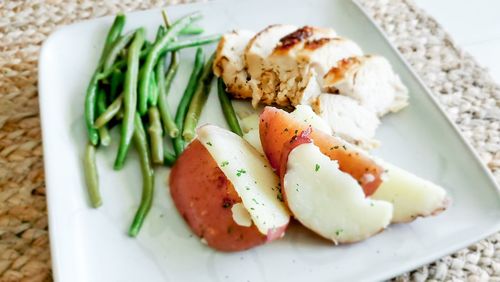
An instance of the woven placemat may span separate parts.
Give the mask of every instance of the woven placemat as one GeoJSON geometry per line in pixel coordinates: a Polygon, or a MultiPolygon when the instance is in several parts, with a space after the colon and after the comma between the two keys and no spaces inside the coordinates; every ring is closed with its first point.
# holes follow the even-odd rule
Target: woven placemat
{"type": "MultiPolygon", "coordinates": [[[[97,1],[70,1],[58,0],[0,1],[0,281],[52,281],[49,247],[39,114],[37,94],[37,63],[40,47],[44,39],[57,27],[85,19],[113,14],[117,12],[145,9],[165,5],[166,1],[147,0],[97,1]]],[[[500,88],[490,78],[485,69],[479,67],[472,58],[458,49],[450,38],[436,22],[411,2],[403,0],[376,1],[360,0],[431,89],[466,137],[478,151],[483,160],[495,174],[496,181],[500,182],[500,88]]],[[[400,281],[449,280],[490,281],[500,281],[500,233],[419,269],[396,278],[400,281]]]]}

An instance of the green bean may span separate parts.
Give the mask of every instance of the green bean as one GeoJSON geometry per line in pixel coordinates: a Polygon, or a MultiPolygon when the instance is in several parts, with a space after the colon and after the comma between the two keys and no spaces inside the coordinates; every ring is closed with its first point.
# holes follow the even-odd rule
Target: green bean
{"type": "Polygon", "coordinates": [[[152,167],[146,135],[141,119],[140,115],[136,112],[134,116],[134,121],[135,127],[133,136],[134,144],[139,155],[141,170],[143,178],[143,184],[141,201],[128,232],[129,236],[133,237],[137,236],[152,205],[154,190],[154,171],[152,167]]]}
{"type": "Polygon", "coordinates": [[[156,67],[156,73],[157,77],[159,94],[158,101],[158,105],[160,112],[164,129],[164,131],[168,133],[169,136],[173,138],[177,136],[179,131],[170,113],[167,97],[171,86],[172,81],[179,67],[178,56],[177,52],[173,52],[171,56],[171,62],[168,69],[166,76],[164,76],[164,67],[163,63],[159,62],[156,67]]]}
{"type": "Polygon", "coordinates": [[[100,144],[106,147],[110,145],[111,141],[111,137],[107,128],[108,127],[102,127],[98,129],[99,136],[100,140],[100,144]]]}
{"type": "Polygon", "coordinates": [[[233,106],[229,97],[225,89],[226,89],[224,82],[220,77],[218,80],[218,95],[222,110],[229,128],[235,133],[241,136],[243,135],[240,125],[235,113],[233,106]]]}
{"type": "Polygon", "coordinates": [[[96,71],[92,77],[89,84],[87,88],[85,100],[85,120],[87,128],[89,141],[94,145],[98,145],[99,138],[97,130],[93,126],[95,117],[96,101],[98,82],[98,72],[96,71]]]}
{"type": "Polygon", "coordinates": [[[151,80],[152,80],[150,84],[150,89],[148,97],[148,104],[152,106],[156,106],[158,101],[158,88],[156,76],[156,72],[157,71],[153,70],[154,75],[151,76],[151,80]]]}
{"type": "MultiPolygon", "coordinates": [[[[96,109],[98,117],[99,116],[106,111],[106,94],[104,90],[105,89],[99,88],[97,94],[96,109]]],[[[109,134],[108,129],[106,126],[101,126],[103,127],[98,128],[98,132],[100,141],[100,144],[104,146],[108,146],[111,142],[111,138],[109,134]]]]}
{"type": "Polygon", "coordinates": [[[139,28],[136,32],[128,51],[127,62],[127,71],[125,75],[125,81],[123,95],[123,104],[124,112],[121,130],[121,135],[120,144],[114,166],[115,169],[122,169],[132,137],[134,130],[134,115],[137,105],[137,88],[139,61],[139,53],[144,42],[145,30],[144,28],[139,28]]]}
{"type": "MultiPolygon", "coordinates": [[[[176,125],[170,113],[167,97],[169,93],[171,86],[173,80],[176,74],[179,67],[179,57],[178,52],[175,51],[171,53],[171,61],[168,68],[166,75],[165,76],[164,64],[160,62],[162,62],[166,56],[166,54],[161,55],[159,61],[156,67],[156,71],[157,79],[159,90],[159,97],[158,104],[164,130],[172,139],[178,136],[179,130],[176,125]]],[[[168,16],[165,9],[163,9],[162,12],[164,23],[167,28],[170,28],[171,24],[168,16]]],[[[176,37],[172,40],[175,41],[176,37]]]]}
{"type": "Polygon", "coordinates": [[[169,152],[165,150],[164,155],[164,165],[171,167],[175,162],[177,158],[176,155],[169,152]]]}
{"type": "MultiPolygon", "coordinates": [[[[151,79],[150,87],[148,97],[148,104],[152,106],[156,106],[158,102],[158,94],[159,96],[157,78],[156,74],[156,69],[152,69],[154,75],[151,75],[150,79],[151,79]]],[[[159,41],[164,34],[165,33],[165,29],[163,26],[159,26],[157,32],[156,36],[155,43],[159,41]]],[[[162,56],[158,61],[157,65],[163,64],[162,56]]]]}
{"type": "Polygon", "coordinates": [[[200,27],[196,26],[189,25],[191,26],[188,26],[182,30],[181,29],[180,35],[198,35],[204,32],[204,29],[200,27]]]}
{"type": "Polygon", "coordinates": [[[93,126],[96,113],[96,99],[98,83],[99,79],[100,79],[99,74],[101,72],[103,61],[106,56],[109,49],[112,44],[120,35],[123,29],[125,22],[125,16],[122,14],[118,14],[115,18],[113,24],[108,32],[98,65],[90,81],[86,91],[85,104],[85,120],[87,128],[89,141],[94,145],[97,145],[99,141],[99,135],[97,130],[93,126]]]}
{"type": "Polygon", "coordinates": [[[106,109],[106,93],[103,88],[99,88],[97,92],[96,101],[96,111],[97,115],[99,115],[103,113],[106,109]]]}
{"type": "Polygon", "coordinates": [[[141,70],[140,76],[139,93],[139,106],[138,108],[141,115],[147,111],[147,101],[148,93],[151,81],[150,78],[152,74],[153,69],[157,62],[161,54],[162,49],[164,49],[179,32],[194,21],[195,21],[201,18],[201,13],[193,13],[182,18],[178,20],[168,29],[163,37],[157,42],[153,46],[147,57],[145,62],[141,70]]]}
{"type": "Polygon", "coordinates": [[[129,43],[132,39],[134,35],[134,31],[130,31],[119,38],[117,39],[109,50],[105,59],[103,63],[103,69],[106,70],[110,68],[115,62],[121,51],[125,49],[125,48],[129,43]]]}
{"type": "MultiPolygon", "coordinates": [[[[203,37],[199,38],[195,38],[176,42],[173,42],[160,51],[161,55],[166,54],[164,53],[175,51],[186,48],[195,47],[212,43],[220,40],[221,36],[219,35],[211,35],[203,37]]],[[[110,76],[113,71],[123,69],[127,63],[123,60],[119,60],[109,68],[105,69],[104,71],[99,74],[98,79],[104,79],[110,76]]],[[[151,48],[141,50],[140,59],[142,60],[146,58],[148,53],[151,51],[151,48]]]]}
{"type": "MultiPolygon", "coordinates": [[[[198,48],[195,57],[194,66],[191,74],[189,80],[188,84],[179,103],[175,117],[175,122],[180,132],[183,130],[185,117],[190,104],[194,93],[196,89],[196,86],[203,68],[204,60],[204,56],[202,48],[198,48]]],[[[180,133],[173,141],[174,150],[177,156],[181,154],[184,149],[185,143],[180,133]]]]}
{"type": "Polygon", "coordinates": [[[105,110],[96,120],[94,124],[95,129],[96,128],[101,128],[104,126],[111,120],[115,117],[120,110],[122,106],[123,96],[121,93],[110,105],[105,110]]]}
{"type": "Polygon", "coordinates": [[[119,38],[124,27],[126,18],[125,17],[122,13],[118,13],[115,17],[114,21],[111,28],[108,33],[106,38],[105,45],[100,61],[103,62],[105,56],[106,56],[114,42],[119,38]]]}
{"type": "Polygon", "coordinates": [[[91,144],[92,143],[87,143],[85,152],[84,157],[84,171],[87,190],[92,207],[97,208],[102,205],[102,202],[99,190],[99,184],[98,175],[95,158],[96,151],[96,147],[91,144]]]}
{"type": "Polygon", "coordinates": [[[166,52],[176,51],[182,49],[186,48],[195,47],[208,44],[219,41],[221,37],[221,35],[217,34],[215,35],[211,35],[202,37],[183,40],[182,41],[172,42],[165,46],[161,51],[162,54],[166,52]]]}
{"type": "Polygon", "coordinates": [[[109,103],[112,103],[117,97],[119,93],[118,91],[124,80],[124,74],[119,70],[114,70],[111,77],[110,88],[109,103]]]}
{"type": "Polygon", "coordinates": [[[215,52],[206,63],[197,85],[197,87],[192,99],[184,122],[184,126],[182,135],[185,141],[190,141],[194,138],[195,134],[195,130],[197,125],[203,108],[208,98],[210,91],[211,83],[213,78],[213,74],[212,67],[215,55],[215,52]]]}
{"type": "Polygon", "coordinates": [[[160,119],[160,115],[157,107],[153,106],[148,109],[149,119],[149,125],[148,129],[150,140],[150,144],[152,160],[154,164],[162,164],[164,156],[163,149],[163,137],[162,139],[163,132],[161,123],[160,119]]]}

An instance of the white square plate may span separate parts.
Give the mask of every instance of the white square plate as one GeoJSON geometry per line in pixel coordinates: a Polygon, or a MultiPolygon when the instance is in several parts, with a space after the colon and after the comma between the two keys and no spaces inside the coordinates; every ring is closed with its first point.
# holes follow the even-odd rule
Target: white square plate
{"type": "MultiPolygon", "coordinates": [[[[227,1],[175,6],[168,9],[173,19],[199,9],[205,16],[201,23],[209,34],[223,32],[233,28],[245,28],[257,31],[269,24],[278,23],[305,24],[334,27],[340,34],[353,39],[367,52],[386,56],[410,90],[410,106],[402,112],[385,117],[377,136],[383,144],[376,154],[446,188],[453,201],[449,210],[436,217],[419,219],[412,223],[391,226],[384,232],[361,243],[336,247],[297,226],[291,227],[284,239],[245,252],[229,254],[214,251],[203,245],[191,233],[173,206],[166,185],[168,169],[161,169],[157,172],[154,205],[137,239],[128,238],[126,232],[139,201],[141,190],[141,176],[135,153],[131,153],[124,169],[118,172],[111,170],[117,143],[98,152],[98,164],[104,204],[99,210],[89,208],[84,182],[81,158],[86,138],[83,116],[83,103],[86,86],[95,67],[105,35],[113,19],[109,17],[88,21],[62,28],[45,41],[40,57],[39,86],[53,265],[54,277],[60,281],[330,281],[378,280],[385,279],[415,268],[468,245],[500,229],[500,194],[491,176],[440,109],[427,90],[369,18],[353,3],[343,0],[227,1]]],[[[145,26],[151,39],[162,20],[159,9],[128,14],[126,29],[145,26]]],[[[186,84],[193,60],[194,50],[182,51],[181,68],[173,86],[173,96],[169,97],[173,111],[186,84]]],[[[225,125],[216,96],[213,92],[203,113],[202,121],[225,125]]]]}

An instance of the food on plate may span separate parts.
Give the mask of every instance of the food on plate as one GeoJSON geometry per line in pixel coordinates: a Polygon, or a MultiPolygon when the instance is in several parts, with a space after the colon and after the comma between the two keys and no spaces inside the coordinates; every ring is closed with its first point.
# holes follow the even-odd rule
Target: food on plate
{"type": "Polygon", "coordinates": [[[254,32],[243,30],[237,30],[224,34],[219,43],[217,49],[213,67],[213,71],[216,76],[222,78],[229,92],[236,98],[243,98],[241,99],[252,97],[252,90],[247,80],[248,74],[245,68],[245,64],[243,56],[248,41],[254,36],[254,32]]]}
{"type": "Polygon", "coordinates": [[[352,144],[358,145],[364,148],[370,148],[377,147],[379,143],[374,137],[380,121],[376,113],[363,107],[355,99],[341,95],[323,94],[318,97],[316,102],[313,106],[318,115],[327,123],[329,130],[352,144]]]}
{"type": "MultiPolygon", "coordinates": [[[[378,187],[382,181],[383,168],[365,153],[342,139],[338,137],[313,129],[310,136],[316,146],[320,148],[321,152],[330,157],[330,159],[338,161],[340,170],[353,176],[362,186],[367,196],[371,195],[378,187]]],[[[275,170],[279,170],[280,160],[283,150],[283,145],[288,142],[302,131],[306,131],[310,126],[304,121],[295,119],[292,115],[282,110],[267,106],[260,116],[260,121],[259,128],[262,146],[267,158],[275,170]]]]}
{"type": "MultiPolygon", "coordinates": [[[[125,24],[125,16],[121,14],[117,15],[108,33],[100,59],[87,87],[85,101],[85,118],[89,142],[84,159],[87,187],[92,206],[97,207],[101,205],[95,161],[95,153],[98,146],[107,146],[111,141],[111,135],[107,132],[116,125],[120,125],[121,131],[119,146],[114,168],[119,171],[124,165],[132,139],[139,154],[143,179],[143,187],[141,200],[128,234],[133,237],[137,235],[151,207],[154,191],[154,172],[153,165],[173,165],[177,156],[164,147],[163,137],[165,132],[169,138],[175,138],[182,128],[189,105],[194,109],[188,120],[188,131],[196,126],[198,116],[202,106],[205,91],[196,95],[188,93],[179,107],[179,119],[183,121],[175,124],[169,112],[166,97],[179,64],[177,52],[181,49],[209,44],[219,40],[220,35],[176,40],[178,35],[200,34],[202,29],[190,25],[202,17],[200,13],[194,13],[183,17],[170,24],[165,11],[163,12],[166,27],[160,26],[157,31],[156,39],[151,43],[145,39],[146,28],[140,27],[122,35],[122,31],[125,24]],[[164,67],[167,53],[171,53],[171,61],[167,72],[164,67]],[[148,125],[146,130],[143,122],[148,125]]],[[[198,72],[188,88],[205,90],[212,81],[212,61],[208,61],[207,75],[201,77],[198,72]]],[[[174,142],[177,155],[181,154],[185,140],[180,139],[181,142],[174,142]]],[[[204,60],[199,48],[196,63],[202,67],[204,60]]]]}
{"type": "Polygon", "coordinates": [[[375,112],[379,117],[389,112],[396,112],[407,106],[408,92],[398,76],[394,72],[390,64],[384,57],[373,55],[364,55],[366,56],[349,57],[339,62],[337,66],[331,68],[324,77],[323,86],[326,91],[337,93],[353,98],[368,110],[375,112]]]}
{"type": "Polygon", "coordinates": [[[272,170],[266,159],[242,138],[231,132],[212,125],[206,125],[198,128],[198,137],[187,148],[174,165],[170,177],[170,189],[175,205],[191,228],[195,233],[206,241],[209,246],[225,251],[235,251],[245,249],[282,237],[289,221],[289,212],[283,202],[279,187],[279,178],[272,170]]]}
{"type": "Polygon", "coordinates": [[[341,171],[337,162],[324,155],[308,136],[308,133],[301,133],[287,144],[282,154],[281,184],[285,200],[294,217],[306,227],[323,237],[331,240],[336,244],[357,242],[380,232],[390,224],[393,212],[392,206],[389,202],[367,198],[358,182],[349,174],[341,171]]]}
{"type": "Polygon", "coordinates": [[[219,39],[218,35],[180,40],[182,34],[199,34],[202,30],[191,25],[202,16],[195,12],[171,23],[163,10],[165,25],[158,28],[156,38],[152,43],[146,40],[144,27],[122,34],[125,18],[118,14],[108,34],[99,63],[88,86],[85,101],[85,119],[89,138],[84,157],[85,173],[91,204],[97,208],[101,203],[95,157],[97,146],[108,146],[111,140],[110,129],[119,124],[121,133],[115,169],[120,169],[125,163],[129,145],[133,140],[140,161],[143,183],[141,200],[128,233],[132,237],[137,236],[152,206],[154,191],[154,165],[172,166],[169,178],[169,189],[175,206],[190,228],[204,243],[215,249],[228,252],[245,250],[284,237],[291,215],[307,228],[337,244],[358,242],[383,231],[389,224],[409,222],[416,218],[438,214],[447,208],[449,200],[444,189],[371,155],[362,149],[377,147],[379,143],[374,136],[384,114],[401,110],[408,104],[408,92],[385,58],[374,55],[365,55],[355,42],[339,36],[333,29],[310,26],[297,27],[283,24],[271,25],[259,32],[236,30],[223,35],[214,54],[207,61],[201,48],[197,49],[191,74],[173,119],[166,98],[179,66],[179,49],[209,44],[219,39]],[[208,124],[197,127],[203,108],[210,94],[214,75],[218,77],[217,90],[222,113],[230,130],[208,124]],[[171,140],[173,152],[165,145],[164,138],[171,140]],[[165,58],[170,58],[169,68],[165,70],[165,58]],[[232,98],[248,101],[231,101],[232,98]]]}
{"type": "Polygon", "coordinates": [[[333,29],[310,26],[297,27],[292,25],[279,24],[266,27],[252,37],[255,32],[244,30],[236,30],[225,34],[219,44],[214,65],[215,75],[222,78],[227,86],[227,91],[236,99],[251,99],[255,108],[258,104],[275,105],[283,107],[296,107],[300,105],[309,105],[327,122],[334,134],[338,135],[350,142],[365,149],[371,149],[378,146],[379,142],[373,138],[380,122],[378,118],[389,112],[397,112],[406,106],[408,98],[407,90],[386,59],[376,55],[364,55],[360,47],[353,41],[343,37],[339,37],[333,29]]]}
{"type": "Polygon", "coordinates": [[[241,136],[243,135],[243,133],[238,120],[232,104],[230,99],[225,89],[226,88],[222,79],[219,78],[217,84],[218,96],[223,113],[227,123],[231,131],[241,136]]]}
{"type": "Polygon", "coordinates": [[[371,197],[373,199],[383,200],[392,203],[394,207],[393,212],[392,223],[402,223],[412,221],[418,217],[424,217],[437,214],[445,210],[448,206],[450,201],[446,194],[446,191],[441,187],[431,182],[418,177],[411,173],[396,166],[380,160],[377,161],[383,165],[386,172],[383,182],[371,197]]]}
{"type": "Polygon", "coordinates": [[[184,120],[184,124],[183,128],[182,135],[185,141],[191,141],[195,136],[195,131],[203,108],[207,100],[210,93],[213,76],[212,68],[214,57],[214,55],[212,55],[205,64],[205,65],[201,73],[196,87],[194,92],[187,112],[184,120]]]}
{"type": "MultiPolygon", "coordinates": [[[[175,116],[175,122],[180,132],[183,132],[185,119],[191,102],[194,94],[196,90],[203,69],[205,58],[202,49],[198,48],[196,52],[192,71],[190,75],[189,80],[178,106],[175,116]]],[[[179,156],[184,149],[186,142],[181,134],[172,140],[173,147],[176,155],[179,156]]]]}

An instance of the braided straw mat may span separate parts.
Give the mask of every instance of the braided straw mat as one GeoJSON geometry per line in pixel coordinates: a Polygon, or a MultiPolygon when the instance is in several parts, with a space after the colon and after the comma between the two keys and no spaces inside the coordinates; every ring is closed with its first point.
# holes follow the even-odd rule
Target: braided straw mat
{"type": "MultiPolygon", "coordinates": [[[[37,92],[37,59],[42,42],[57,27],[86,19],[114,14],[119,11],[128,11],[144,9],[165,5],[165,1],[151,0],[94,1],[34,0],[26,1],[0,0],[0,281],[52,281],[47,221],[40,125],[37,92]]],[[[393,42],[422,77],[466,137],[478,151],[483,160],[494,173],[496,180],[500,182],[500,87],[493,82],[485,70],[477,65],[475,61],[456,47],[451,39],[435,21],[407,0],[393,0],[381,1],[359,0],[385,31],[393,42]]],[[[454,281],[500,281],[500,232],[491,237],[424,267],[396,278],[399,281],[449,280],[454,281]]]]}

